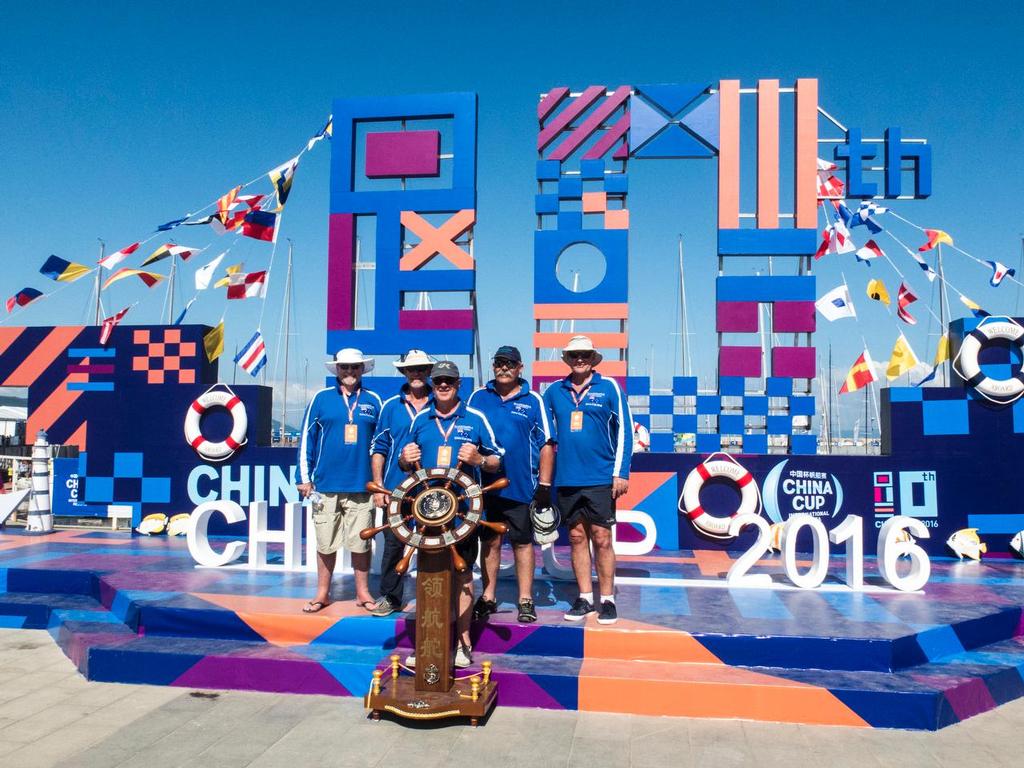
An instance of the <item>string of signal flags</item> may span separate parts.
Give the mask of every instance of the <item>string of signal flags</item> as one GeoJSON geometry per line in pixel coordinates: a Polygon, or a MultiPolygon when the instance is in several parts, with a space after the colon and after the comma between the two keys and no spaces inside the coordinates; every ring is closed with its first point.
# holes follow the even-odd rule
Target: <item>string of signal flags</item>
{"type": "MultiPolygon", "coordinates": [[[[844,199],[844,183],[834,174],[837,165],[818,158],[818,194],[825,220],[821,242],[814,256],[818,260],[829,255],[854,254],[856,261],[870,267],[875,259],[881,259],[891,267],[900,280],[896,295],[894,323],[898,320],[907,325],[916,325],[917,320],[908,308],[919,299],[910,286],[906,276],[875,238],[883,234],[892,240],[901,251],[910,257],[931,283],[937,280],[956,294],[960,302],[977,318],[989,317],[990,313],[951,283],[947,276],[931,266],[923,254],[938,252],[945,246],[987,270],[991,288],[997,288],[1006,281],[1024,285],[1016,276],[1016,270],[998,261],[981,259],[956,245],[952,236],[944,230],[923,227],[895,212],[891,206],[882,206],[872,201],[862,201],[856,211],[848,207],[844,199]],[[920,232],[925,241],[914,249],[880,222],[891,217],[920,232]],[[862,226],[868,236],[863,245],[858,248],[850,231],[862,226]]],[[[858,318],[844,274],[843,284],[829,291],[816,302],[816,309],[830,322],[845,318],[858,318]]],[[[897,322],[898,335],[886,366],[886,378],[890,382],[910,372],[921,363],[897,322]]],[[[840,390],[840,394],[851,393],[880,380],[865,341],[863,351],[852,365],[840,390]]],[[[947,330],[941,327],[943,321],[930,306],[924,305],[929,314],[940,323],[941,333],[930,371],[913,386],[920,386],[933,380],[941,364],[949,360],[949,339],[947,330]]],[[[892,297],[882,278],[870,278],[866,286],[866,295],[885,306],[892,317],[892,297]]]]}
{"type": "MultiPolygon", "coordinates": [[[[159,225],[145,238],[104,256],[93,266],[64,259],[55,255],[49,256],[38,271],[58,285],[48,292],[29,285],[5,300],[8,314],[54,295],[68,285],[100,270],[107,273],[100,286],[100,292],[121,281],[136,278],[147,288],[152,288],[169,276],[147,268],[164,260],[186,262],[208,250],[213,244],[201,248],[183,245],[172,239],[162,243],[136,266],[120,266],[153,240],[172,238],[168,233],[181,227],[210,227],[217,236],[234,235],[233,239],[218,255],[196,270],[194,277],[195,293],[172,323],[179,326],[202,290],[226,288],[226,300],[257,298],[263,301],[255,333],[233,360],[246,372],[256,378],[266,364],[266,349],[261,330],[265,299],[284,210],[301,157],[324,138],[331,140],[333,133],[333,116],[329,116],[323,125],[294,157],[247,182],[236,186],[207,205],[159,225]],[[244,262],[228,265],[219,273],[220,265],[241,237],[272,244],[269,266],[265,270],[246,272],[244,262]],[[269,192],[246,194],[242,193],[266,178],[272,187],[269,192]]],[[[211,363],[223,353],[226,306],[216,326],[204,335],[204,350],[211,363]]],[[[102,320],[100,343],[106,345],[115,327],[141,302],[137,301],[102,320]]]]}

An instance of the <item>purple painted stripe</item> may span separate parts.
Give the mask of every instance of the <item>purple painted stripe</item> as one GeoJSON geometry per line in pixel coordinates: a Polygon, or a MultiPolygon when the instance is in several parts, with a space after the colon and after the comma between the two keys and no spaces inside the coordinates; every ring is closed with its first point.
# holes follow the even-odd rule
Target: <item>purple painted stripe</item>
{"type": "Polygon", "coordinates": [[[401,310],[399,317],[399,330],[473,330],[473,309],[465,310],[401,310]]]}
{"type": "Polygon", "coordinates": [[[813,332],[816,328],[816,315],[814,301],[779,301],[773,303],[772,309],[773,325],[773,333],[790,333],[813,332]]]}
{"type": "Polygon", "coordinates": [[[353,298],[354,248],[354,216],[350,214],[331,214],[329,218],[327,307],[327,331],[351,330],[353,326],[353,298]]]}
{"type": "Polygon", "coordinates": [[[630,94],[631,88],[627,86],[620,86],[609,96],[571,133],[560,143],[548,157],[548,159],[563,160],[569,156],[591,136],[614,111],[624,103],[630,94]]]}
{"type": "Polygon", "coordinates": [[[624,141],[622,145],[616,151],[613,155],[613,159],[620,160],[624,160],[628,158],[629,152],[628,142],[624,141]]]}
{"type": "Polygon", "coordinates": [[[722,333],[756,333],[759,329],[758,306],[757,302],[744,302],[718,301],[716,307],[716,331],[722,333]]]}
{"type": "Polygon", "coordinates": [[[435,130],[384,132],[366,134],[365,173],[368,178],[433,177],[439,175],[439,160],[440,132],[435,130]]]}
{"type": "Polygon", "coordinates": [[[67,373],[85,373],[114,374],[114,365],[104,364],[72,364],[67,366],[67,373]]]}
{"type": "Polygon", "coordinates": [[[595,102],[606,90],[604,86],[590,86],[581,93],[577,98],[541,129],[538,135],[537,147],[538,151],[542,150],[557,137],[560,132],[595,102]]]}
{"type": "Polygon", "coordinates": [[[537,112],[539,121],[543,122],[550,112],[555,109],[570,92],[569,87],[555,87],[549,91],[547,95],[539,102],[537,112]]]}
{"type": "Polygon", "coordinates": [[[957,717],[960,721],[989,710],[994,709],[997,705],[983,679],[979,678],[972,678],[945,692],[946,698],[957,717]]]}
{"type": "Polygon", "coordinates": [[[318,663],[305,660],[293,660],[216,656],[206,656],[173,682],[173,686],[200,688],[251,690],[282,693],[320,694],[339,696],[352,694],[318,663]]]}
{"type": "Polygon", "coordinates": [[[627,110],[605,133],[600,140],[583,155],[583,159],[597,159],[602,157],[617,141],[625,136],[630,127],[630,114],[627,110]]]}

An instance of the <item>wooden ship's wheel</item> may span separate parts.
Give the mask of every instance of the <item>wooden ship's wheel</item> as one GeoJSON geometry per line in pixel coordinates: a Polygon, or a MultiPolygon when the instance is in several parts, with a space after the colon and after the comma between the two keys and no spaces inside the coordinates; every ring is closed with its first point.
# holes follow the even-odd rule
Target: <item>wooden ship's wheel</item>
{"type": "Polygon", "coordinates": [[[415,677],[401,675],[402,667],[399,655],[391,655],[388,669],[376,670],[364,704],[375,720],[384,712],[412,719],[433,719],[465,715],[473,725],[493,707],[496,697],[496,682],[491,679],[490,662],[483,662],[481,674],[454,679],[452,668],[453,628],[452,571],[463,572],[472,567],[457,551],[457,545],[470,536],[479,524],[504,534],[508,526],[483,520],[483,494],[508,486],[508,479],[502,478],[483,488],[459,464],[453,468],[423,469],[417,466],[392,492],[373,482],[366,484],[369,492],[389,494],[390,498],[383,525],[362,530],[360,536],[366,541],[388,527],[407,549],[395,569],[400,575],[408,570],[413,555],[418,553],[416,606],[416,652],[415,677]]]}

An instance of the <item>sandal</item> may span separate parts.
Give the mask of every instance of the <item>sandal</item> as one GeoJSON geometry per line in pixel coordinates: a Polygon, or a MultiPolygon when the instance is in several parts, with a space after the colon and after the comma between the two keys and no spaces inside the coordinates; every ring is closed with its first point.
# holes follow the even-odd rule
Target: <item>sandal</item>
{"type": "Polygon", "coordinates": [[[373,611],[377,605],[377,602],[373,600],[363,601],[355,603],[359,607],[360,607],[369,612],[373,611]]]}
{"type": "Polygon", "coordinates": [[[302,612],[308,614],[317,613],[331,604],[320,601],[310,601],[303,607],[302,612]]]}

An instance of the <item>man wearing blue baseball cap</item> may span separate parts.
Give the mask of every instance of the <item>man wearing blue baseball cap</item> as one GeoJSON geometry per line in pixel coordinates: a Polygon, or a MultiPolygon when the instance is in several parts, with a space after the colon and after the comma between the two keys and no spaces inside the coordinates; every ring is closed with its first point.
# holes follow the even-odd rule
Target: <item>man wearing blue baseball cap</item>
{"type": "MultiPolygon", "coordinates": [[[[531,500],[543,507],[550,506],[554,452],[550,422],[542,399],[521,376],[523,365],[520,351],[515,346],[500,346],[493,357],[493,379],[469,396],[467,403],[484,413],[494,429],[497,439],[505,450],[504,472],[509,481],[508,487],[488,495],[485,505],[487,520],[508,524],[508,538],[513,548],[518,585],[518,620],[526,624],[537,619],[532,592],[535,564],[534,535],[530,511],[531,500]]],[[[474,618],[479,620],[497,611],[496,592],[502,536],[487,528],[480,528],[481,548],[482,593],[474,608],[474,618]]],[[[484,473],[483,483],[488,484],[497,478],[484,473]]]]}
{"type": "Polygon", "coordinates": [[[553,382],[543,395],[554,421],[557,446],[555,482],[557,486],[557,505],[569,531],[573,568],[580,591],[579,597],[564,617],[566,621],[580,621],[595,612],[590,545],[594,547],[600,592],[598,623],[610,624],[618,620],[614,592],[615,555],[612,544],[612,527],[615,523],[615,500],[627,492],[632,446],[633,425],[626,397],[612,377],[605,378],[593,369],[603,360],[588,336],[573,336],[563,350],[563,359],[570,368],[570,375],[560,382],[553,382]]]}

